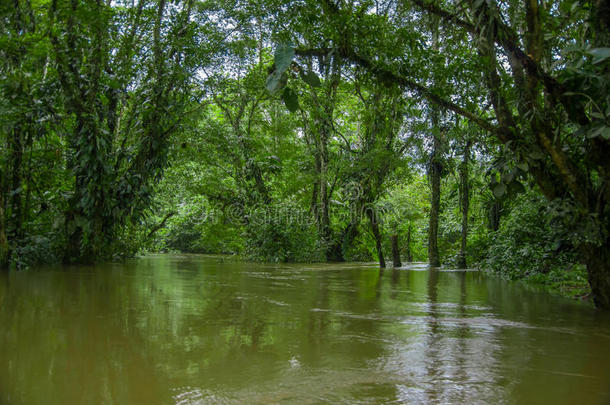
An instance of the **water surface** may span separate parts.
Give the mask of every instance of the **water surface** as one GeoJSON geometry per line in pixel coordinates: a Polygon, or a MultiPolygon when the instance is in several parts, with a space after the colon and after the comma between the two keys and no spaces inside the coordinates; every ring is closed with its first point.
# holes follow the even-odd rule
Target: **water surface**
{"type": "Polygon", "coordinates": [[[87,267],[50,268],[0,274],[0,405],[168,404],[400,404],[610,404],[610,317],[586,304],[549,295],[518,283],[504,281],[473,271],[430,271],[423,264],[379,271],[373,264],[268,265],[239,263],[219,257],[159,255],[116,264],[87,267]]]}

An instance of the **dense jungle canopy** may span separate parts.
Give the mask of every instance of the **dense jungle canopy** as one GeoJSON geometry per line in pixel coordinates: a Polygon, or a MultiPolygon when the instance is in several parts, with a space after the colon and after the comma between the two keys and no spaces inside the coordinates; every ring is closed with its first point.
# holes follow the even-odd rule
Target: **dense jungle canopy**
{"type": "Polygon", "coordinates": [[[389,254],[397,266],[401,260],[480,267],[513,278],[528,278],[590,297],[599,308],[610,308],[610,28],[609,0],[355,0],[291,1],[269,0],[118,0],[6,0],[0,7],[0,264],[8,269],[61,261],[68,263],[110,260],[146,251],[224,252],[263,261],[309,261],[378,260],[382,268],[389,254]]]}

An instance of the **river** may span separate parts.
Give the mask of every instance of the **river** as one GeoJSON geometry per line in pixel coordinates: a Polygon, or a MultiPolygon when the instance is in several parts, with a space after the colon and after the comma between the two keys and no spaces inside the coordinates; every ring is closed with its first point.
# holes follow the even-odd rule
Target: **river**
{"type": "Polygon", "coordinates": [[[203,404],[610,404],[610,316],[592,308],[589,304],[553,296],[521,283],[500,280],[475,271],[429,270],[423,263],[382,271],[370,264],[256,264],[239,262],[219,256],[189,255],[155,255],[123,262],[86,267],[52,267],[0,274],[0,405],[203,404]]]}

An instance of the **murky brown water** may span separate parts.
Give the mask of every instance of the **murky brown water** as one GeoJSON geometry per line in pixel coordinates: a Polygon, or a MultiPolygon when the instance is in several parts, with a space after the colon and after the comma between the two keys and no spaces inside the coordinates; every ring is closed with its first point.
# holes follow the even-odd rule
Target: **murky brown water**
{"type": "Polygon", "coordinates": [[[145,404],[349,404],[405,403],[421,404],[610,404],[610,317],[582,303],[554,297],[519,284],[490,278],[476,272],[429,271],[422,265],[383,271],[368,265],[259,265],[231,262],[214,256],[154,256],[125,263],[92,267],[43,269],[0,275],[0,405],[145,404]]]}

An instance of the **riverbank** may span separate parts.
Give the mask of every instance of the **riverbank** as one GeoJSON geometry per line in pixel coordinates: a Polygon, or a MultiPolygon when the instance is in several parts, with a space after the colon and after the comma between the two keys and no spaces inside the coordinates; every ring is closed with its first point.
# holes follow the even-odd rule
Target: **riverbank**
{"type": "Polygon", "coordinates": [[[582,265],[574,265],[567,269],[552,269],[545,273],[539,272],[524,275],[523,277],[515,277],[513,272],[512,277],[497,272],[481,270],[489,274],[508,280],[517,281],[521,281],[526,284],[539,287],[544,291],[550,294],[592,303],[590,296],[591,290],[587,280],[587,275],[586,268],[582,265]]]}

